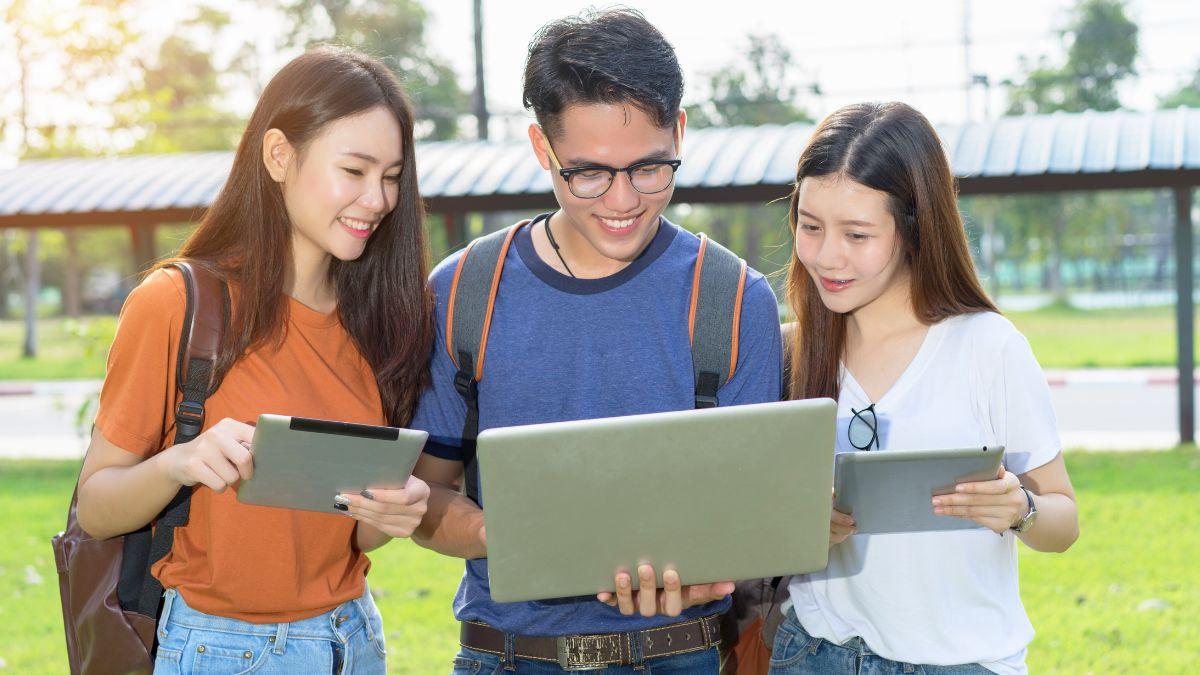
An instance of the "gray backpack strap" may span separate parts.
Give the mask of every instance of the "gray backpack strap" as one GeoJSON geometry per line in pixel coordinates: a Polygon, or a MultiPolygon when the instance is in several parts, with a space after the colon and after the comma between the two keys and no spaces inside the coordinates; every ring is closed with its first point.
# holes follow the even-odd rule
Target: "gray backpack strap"
{"type": "Polygon", "coordinates": [[[474,443],[479,431],[478,384],[482,377],[492,313],[507,252],[517,231],[530,221],[526,220],[508,228],[480,237],[469,244],[458,261],[448,298],[445,334],[446,347],[451,360],[456,365],[455,388],[466,403],[467,411],[461,438],[463,444],[465,485],[467,496],[478,502],[477,474],[474,468],[474,443]]]}
{"type": "Polygon", "coordinates": [[[747,270],[746,262],[701,232],[699,249],[694,269],[691,302],[688,319],[694,374],[696,408],[708,408],[718,406],[717,393],[719,388],[731,379],[736,371],[740,315],[747,270]]]}

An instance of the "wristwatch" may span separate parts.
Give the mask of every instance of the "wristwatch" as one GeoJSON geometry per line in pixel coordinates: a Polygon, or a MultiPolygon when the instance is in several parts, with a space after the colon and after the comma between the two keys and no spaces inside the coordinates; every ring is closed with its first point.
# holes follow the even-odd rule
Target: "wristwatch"
{"type": "Polygon", "coordinates": [[[1035,522],[1037,514],[1036,506],[1031,492],[1023,486],[1020,487],[1024,492],[1027,500],[1029,512],[1010,528],[1017,533],[1024,533],[1031,529],[1035,522]]]}

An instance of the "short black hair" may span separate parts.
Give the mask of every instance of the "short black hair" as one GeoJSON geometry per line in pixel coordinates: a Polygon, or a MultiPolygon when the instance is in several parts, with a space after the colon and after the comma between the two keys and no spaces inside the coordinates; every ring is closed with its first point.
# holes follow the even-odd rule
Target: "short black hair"
{"type": "Polygon", "coordinates": [[[574,104],[629,103],[646,113],[658,126],[665,128],[675,124],[683,94],[683,77],[674,49],[661,33],[636,10],[619,8],[586,13],[554,21],[542,27],[530,43],[524,74],[523,105],[531,110],[547,134],[558,134],[558,117],[566,107],[574,104]]]}

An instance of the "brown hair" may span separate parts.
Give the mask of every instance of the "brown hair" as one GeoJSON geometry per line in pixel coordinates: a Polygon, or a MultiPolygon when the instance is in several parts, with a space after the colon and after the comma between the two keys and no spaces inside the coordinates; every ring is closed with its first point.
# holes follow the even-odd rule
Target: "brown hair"
{"type": "Polygon", "coordinates": [[[281,342],[286,329],[287,313],[283,271],[291,265],[291,227],[280,186],[269,175],[260,155],[265,132],[277,127],[300,153],[329,123],[382,105],[394,114],[402,133],[402,161],[397,205],[381,221],[358,260],[331,260],[329,273],[336,290],[338,317],[374,372],[388,423],[403,426],[412,417],[420,391],[428,382],[427,366],[433,335],[432,296],[426,285],[428,258],[423,204],[418,191],[413,134],[413,110],[394,75],[379,61],[348,49],[325,46],[314,49],[289,62],[273,77],[261,95],[238,146],[227,181],[207,213],[179,252],[179,257],[208,267],[228,281],[236,303],[218,353],[217,372],[222,375],[245,353],[281,342]]]}
{"type": "MultiPolygon", "coordinates": [[[[957,207],[957,189],[948,161],[933,127],[923,115],[904,103],[858,103],[840,108],[822,121],[799,159],[795,184],[790,201],[789,223],[794,238],[796,233],[799,190],[803,178],[838,175],[889,195],[899,241],[909,272],[911,301],[918,319],[927,326],[949,317],[979,311],[997,311],[979,284],[968,248],[963,221],[957,207]]],[[[790,347],[792,368],[789,388],[792,398],[839,397],[838,366],[845,349],[846,317],[826,308],[811,277],[793,251],[787,277],[787,296],[799,323],[790,347]]]]}

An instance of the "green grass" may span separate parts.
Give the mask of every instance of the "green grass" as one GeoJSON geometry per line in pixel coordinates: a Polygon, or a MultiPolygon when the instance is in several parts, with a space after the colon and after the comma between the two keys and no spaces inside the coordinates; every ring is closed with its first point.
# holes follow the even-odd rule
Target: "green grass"
{"type": "MultiPolygon", "coordinates": [[[[1058,305],[1031,312],[1011,312],[1007,315],[1028,338],[1041,365],[1047,368],[1058,368],[1172,366],[1176,361],[1173,308],[1167,307],[1113,310],[1079,310],[1058,305]]],[[[39,357],[29,360],[21,358],[23,327],[20,321],[0,321],[0,380],[41,380],[103,378],[106,354],[115,328],[115,317],[93,317],[82,320],[44,319],[39,323],[39,357]]]]}
{"type": "Polygon", "coordinates": [[[99,316],[80,319],[42,319],[38,321],[37,341],[38,356],[32,360],[21,357],[24,340],[24,323],[18,320],[0,321],[0,380],[37,380],[90,379],[103,378],[108,348],[115,332],[116,318],[111,316],[99,316]]]}
{"type": "MultiPolygon", "coordinates": [[[[1102,310],[1081,310],[1059,306],[1053,306],[1035,311],[1006,313],[1008,317],[1029,340],[1039,363],[1045,368],[1060,368],[1173,366],[1176,362],[1174,309],[1170,307],[1102,310]]],[[[1195,348],[1200,352],[1200,340],[1195,348]]]]}
{"type": "MultiPolygon", "coordinates": [[[[1032,672],[1181,673],[1193,670],[1200,631],[1200,535],[1200,453],[1191,447],[1165,452],[1129,453],[1072,453],[1067,460],[1079,497],[1082,537],[1068,553],[1056,555],[1021,550],[1022,597],[1038,633],[1027,657],[1032,672]],[[1139,604],[1153,599],[1165,602],[1165,609],[1138,611],[1139,604]]],[[[15,673],[64,673],[64,651],[55,570],[48,538],[61,527],[77,468],[75,462],[15,461],[0,461],[0,573],[0,659],[15,673]],[[27,568],[41,579],[31,584],[27,568]]],[[[446,672],[456,645],[456,628],[448,608],[461,571],[461,562],[439,557],[405,542],[395,542],[372,555],[371,586],[379,593],[393,673],[446,672]]]]}

